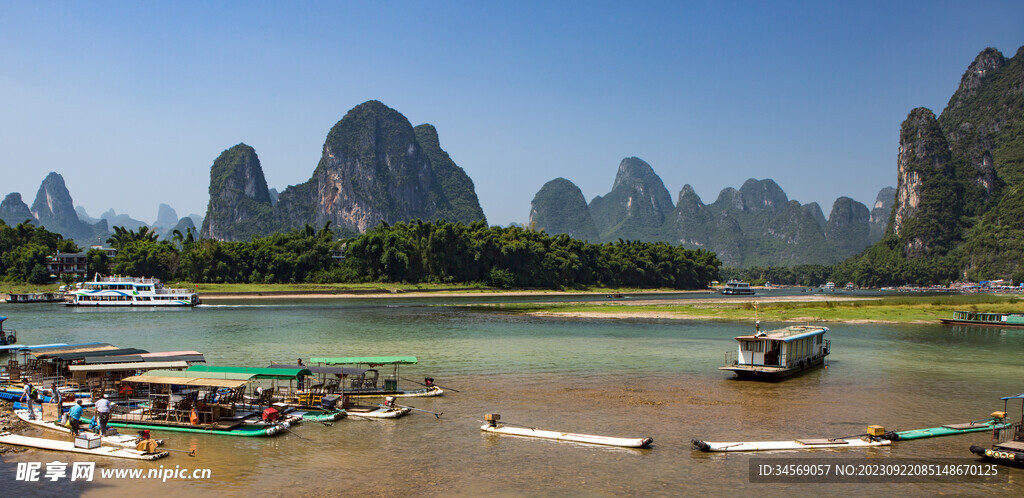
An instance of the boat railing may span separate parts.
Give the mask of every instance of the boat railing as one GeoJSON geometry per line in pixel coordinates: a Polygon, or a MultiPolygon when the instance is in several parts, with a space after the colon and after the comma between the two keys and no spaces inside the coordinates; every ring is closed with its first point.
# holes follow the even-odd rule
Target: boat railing
{"type": "Polygon", "coordinates": [[[725,365],[729,366],[738,365],[738,351],[730,351],[725,353],[725,365]]]}
{"type": "Polygon", "coordinates": [[[1009,427],[998,431],[997,443],[1003,443],[1009,441],[1024,441],[1024,426],[1021,422],[1014,423],[1009,427]]]}

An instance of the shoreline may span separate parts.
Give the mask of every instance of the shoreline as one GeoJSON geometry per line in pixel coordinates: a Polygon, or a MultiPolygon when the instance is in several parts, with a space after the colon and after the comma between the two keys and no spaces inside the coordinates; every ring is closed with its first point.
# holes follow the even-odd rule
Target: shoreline
{"type": "Polygon", "coordinates": [[[200,300],[253,299],[340,299],[363,298],[409,298],[432,297],[519,297],[542,296],[579,296],[583,297],[606,296],[613,294],[627,294],[634,296],[688,293],[707,293],[712,294],[714,290],[664,290],[624,291],[575,291],[529,290],[499,291],[484,289],[465,289],[414,290],[388,289],[348,290],[326,291],[317,290],[309,291],[261,291],[200,293],[200,300]]]}

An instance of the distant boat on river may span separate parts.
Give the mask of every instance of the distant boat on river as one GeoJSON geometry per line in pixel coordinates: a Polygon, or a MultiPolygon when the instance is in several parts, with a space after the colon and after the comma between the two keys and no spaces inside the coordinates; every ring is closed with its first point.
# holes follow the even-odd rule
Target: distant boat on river
{"type": "Polygon", "coordinates": [[[967,325],[1001,327],[1020,327],[1024,328],[1024,314],[1018,313],[988,313],[969,311],[955,311],[953,319],[940,319],[941,323],[955,325],[967,325]]]}
{"type": "Polygon", "coordinates": [[[725,289],[720,292],[725,295],[754,295],[755,291],[751,287],[749,283],[732,280],[727,282],[725,289]]]}

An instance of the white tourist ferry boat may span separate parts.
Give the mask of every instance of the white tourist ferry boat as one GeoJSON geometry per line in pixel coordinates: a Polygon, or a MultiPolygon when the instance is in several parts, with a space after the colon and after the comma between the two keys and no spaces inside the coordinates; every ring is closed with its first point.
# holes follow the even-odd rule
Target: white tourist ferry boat
{"type": "Polygon", "coordinates": [[[165,288],[159,280],[154,278],[140,278],[115,276],[103,277],[97,275],[94,281],[80,283],[76,290],[68,294],[65,304],[71,306],[194,306],[199,303],[198,293],[187,289],[175,289],[165,288]]]}

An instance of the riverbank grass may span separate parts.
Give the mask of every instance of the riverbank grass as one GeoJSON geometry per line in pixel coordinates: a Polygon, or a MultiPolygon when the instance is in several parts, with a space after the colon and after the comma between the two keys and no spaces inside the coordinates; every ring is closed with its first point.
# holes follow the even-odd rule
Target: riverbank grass
{"type": "Polygon", "coordinates": [[[941,318],[951,318],[953,311],[965,310],[987,312],[1024,312],[1024,300],[1013,296],[987,295],[949,296],[906,296],[844,300],[764,302],[753,301],[682,304],[676,302],[669,304],[658,303],[642,304],[608,303],[540,303],[506,304],[500,307],[503,311],[521,314],[607,317],[612,318],[661,318],[706,319],[734,321],[750,321],[754,320],[788,322],[870,322],[907,323],[934,322],[941,318]]]}

